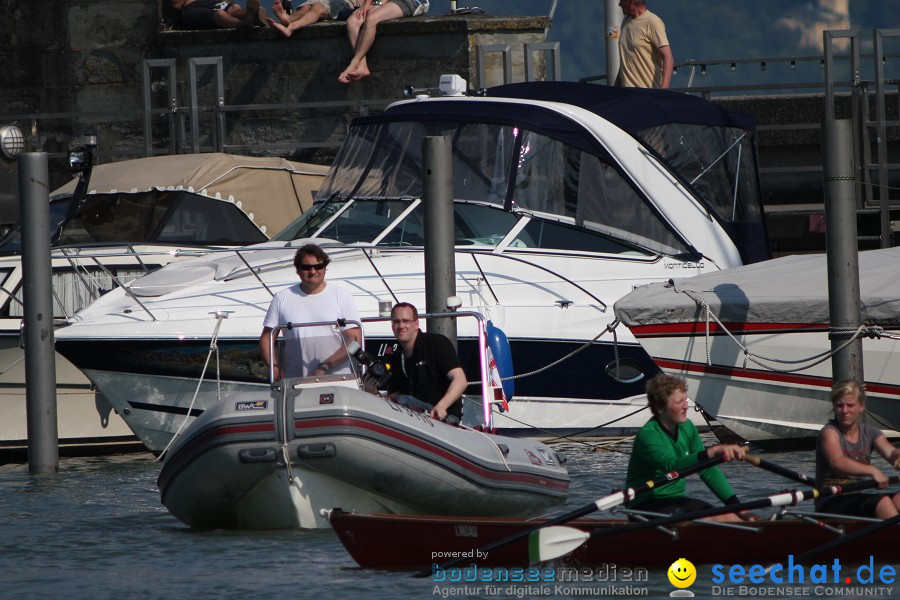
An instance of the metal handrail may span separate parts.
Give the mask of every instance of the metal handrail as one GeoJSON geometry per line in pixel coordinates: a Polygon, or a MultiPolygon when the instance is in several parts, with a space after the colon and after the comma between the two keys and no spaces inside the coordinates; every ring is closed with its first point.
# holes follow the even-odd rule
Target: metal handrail
{"type": "MultiPolygon", "coordinates": [[[[419,318],[453,318],[468,317],[475,318],[478,323],[478,343],[481,392],[485,427],[492,430],[492,401],[489,389],[490,385],[490,367],[487,355],[487,335],[486,330],[487,320],[481,313],[474,311],[453,311],[445,312],[419,313],[419,318]]],[[[281,331],[304,327],[311,327],[334,326],[343,328],[354,325],[359,326],[361,339],[360,347],[365,348],[365,332],[362,323],[385,322],[392,320],[390,316],[380,316],[378,317],[364,317],[360,321],[345,319],[334,321],[303,323],[283,323],[273,327],[269,339],[269,379],[270,385],[274,390],[277,386],[274,369],[275,343],[281,331]]]]}
{"type": "MultiPolygon", "coordinates": [[[[819,62],[824,70],[826,57],[822,55],[802,55],[779,57],[735,58],[713,59],[689,59],[674,64],[675,74],[679,68],[701,69],[701,74],[705,75],[707,67],[722,66],[729,66],[733,72],[738,65],[758,65],[761,71],[766,71],[769,64],[789,64],[792,69],[799,63],[810,62],[819,62]]],[[[817,89],[824,90],[826,86],[824,80],[811,82],[786,82],[778,83],[710,86],[694,86],[692,76],[687,87],[671,87],[675,91],[687,91],[705,93],[716,92],[771,91],[789,89],[817,89]]],[[[581,82],[607,81],[606,73],[582,78],[581,82]]],[[[834,54],[831,58],[836,61],[853,59],[852,54],[834,54]]],[[[900,52],[882,52],[884,58],[895,58],[900,57],[900,52]]],[[[875,54],[859,54],[859,59],[870,59],[874,60],[875,54]]],[[[850,87],[851,83],[841,83],[835,82],[835,86],[850,87]]]]}

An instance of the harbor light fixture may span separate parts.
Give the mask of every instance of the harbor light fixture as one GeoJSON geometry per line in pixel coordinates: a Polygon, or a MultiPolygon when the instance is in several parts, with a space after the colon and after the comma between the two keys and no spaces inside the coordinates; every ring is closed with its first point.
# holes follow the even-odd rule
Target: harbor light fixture
{"type": "Polygon", "coordinates": [[[16,158],[24,149],[25,145],[25,139],[21,129],[14,125],[5,125],[0,128],[0,151],[6,158],[11,160],[16,158]]]}

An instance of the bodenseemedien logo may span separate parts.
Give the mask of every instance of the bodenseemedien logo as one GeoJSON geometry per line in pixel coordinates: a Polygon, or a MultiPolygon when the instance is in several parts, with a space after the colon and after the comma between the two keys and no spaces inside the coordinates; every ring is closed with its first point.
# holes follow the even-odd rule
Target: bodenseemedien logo
{"type": "Polygon", "coordinates": [[[693,597],[694,593],[686,589],[692,585],[696,580],[697,572],[696,568],[691,562],[684,558],[680,558],[671,564],[667,572],[670,583],[677,588],[680,588],[670,592],[670,597],[693,597]]]}

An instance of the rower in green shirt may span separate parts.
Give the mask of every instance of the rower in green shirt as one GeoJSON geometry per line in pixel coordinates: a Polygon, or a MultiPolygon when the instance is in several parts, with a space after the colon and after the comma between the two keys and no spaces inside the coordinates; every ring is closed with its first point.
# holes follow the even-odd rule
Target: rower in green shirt
{"type": "MultiPolygon", "coordinates": [[[[699,461],[721,455],[725,462],[744,459],[747,449],[737,445],[722,444],[708,448],[704,447],[696,427],[687,417],[689,406],[685,379],[676,376],[661,374],[649,381],[646,388],[649,407],[654,416],[641,428],[634,440],[626,477],[626,487],[633,487],[666,474],[695,464],[699,461]]],[[[710,508],[710,504],[702,500],[685,496],[685,480],[678,479],[670,483],[647,491],[628,504],[629,508],[659,513],[677,514],[710,508]]],[[[715,495],[726,505],[739,502],[723,473],[716,467],[711,467],[700,472],[701,478],[715,495]]],[[[709,520],[726,521],[757,520],[757,516],[748,512],[736,514],[730,513],[712,518],[709,520]]]]}

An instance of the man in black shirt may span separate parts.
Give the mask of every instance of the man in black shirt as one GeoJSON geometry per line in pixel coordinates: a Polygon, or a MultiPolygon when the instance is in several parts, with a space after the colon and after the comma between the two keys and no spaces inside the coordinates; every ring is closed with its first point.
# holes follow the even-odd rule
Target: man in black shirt
{"type": "Polygon", "coordinates": [[[400,346],[387,358],[392,375],[388,382],[389,397],[400,404],[412,408],[421,408],[429,411],[431,417],[452,424],[458,423],[461,417],[462,404],[459,400],[467,385],[466,377],[452,343],[444,335],[424,332],[419,329],[417,308],[411,304],[403,302],[394,306],[391,312],[393,332],[400,346]]]}

